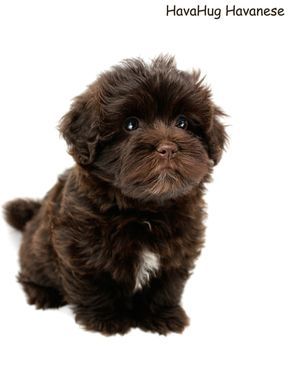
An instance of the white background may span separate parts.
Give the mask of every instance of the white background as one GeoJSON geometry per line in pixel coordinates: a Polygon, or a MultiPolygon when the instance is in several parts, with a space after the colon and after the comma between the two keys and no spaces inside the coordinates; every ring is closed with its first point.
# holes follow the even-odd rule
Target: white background
{"type": "MultiPolygon", "coordinates": [[[[165,5],[175,3],[169,0],[75,1],[17,1],[1,2],[0,20],[1,54],[1,112],[0,159],[1,163],[0,204],[15,197],[42,197],[55,181],[57,175],[73,163],[56,129],[59,119],[68,109],[71,98],[83,91],[86,85],[93,81],[98,73],[124,58],[141,56],[148,60],[162,52],[175,55],[180,69],[200,68],[213,90],[214,100],[230,115],[226,120],[231,141],[227,152],[216,169],[213,183],[208,186],[208,213],[206,246],[184,293],[184,305],[191,319],[191,325],[183,334],[164,337],[135,330],[124,336],[107,337],[84,331],[76,325],[69,309],[38,311],[26,304],[25,297],[15,278],[18,270],[17,255],[20,236],[1,220],[0,278],[1,290],[1,349],[0,366],[2,370],[50,370],[54,369],[115,370],[168,370],[225,371],[290,370],[290,314],[289,285],[290,281],[289,200],[289,137],[289,12],[288,1],[236,1],[236,6],[285,6],[286,17],[248,17],[213,19],[208,17],[192,18],[165,17],[165,5]]],[[[199,4],[224,8],[226,1],[208,1],[199,4]]],[[[175,0],[181,6],[196,6],[196,1],[175,0]]]]}

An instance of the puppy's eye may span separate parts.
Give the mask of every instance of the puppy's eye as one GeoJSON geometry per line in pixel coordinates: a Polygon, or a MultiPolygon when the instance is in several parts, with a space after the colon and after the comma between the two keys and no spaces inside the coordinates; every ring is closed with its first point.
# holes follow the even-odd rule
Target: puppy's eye
{"type": "Polygon", "coordinates": [[[125,120],[124,128],[128,131],[131,131],[136,130],[139,126],[139,120],[137,118],[133,117],[130,117],[125,120]]]}
{"type": "Polygon", "coordinates": [[[188,121],[185,116],[181,115],[177,118],[176,123],[176,127],[186,130],[184,129],[187,129],[188,125],[188,121]]]}

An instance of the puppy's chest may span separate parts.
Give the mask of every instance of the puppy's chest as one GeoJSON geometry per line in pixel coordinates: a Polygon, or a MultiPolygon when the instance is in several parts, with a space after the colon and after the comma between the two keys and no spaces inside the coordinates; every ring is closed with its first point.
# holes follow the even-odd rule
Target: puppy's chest
{"type": "Polygon", "coordinates": [[[118,226],[113,227],[116,232],[111,234],[111,241],[112,257],[114,261],[113,265],[117,264],[122,265],[121,269],[127,271],[133,283],[133,291],[139,291],[150,283],[150,281],[160,273],[162,268],[162,245],[153,233],[152,224],[149,220],[141,218],[140,219],[130,220],[128,223],[124,223],[122,227],[118,226]]]}
{"type": "Polygon", "coordinates": [[[171,266],[176,267],[181,264],[181,251],[178,245],[178,241],[183,233],[182,228],[177,230],[175,224],[171,221],[164,219],[159,219],[146,217],[131,218],[120,227],[119,222],[115,225],[110,224],[112,229],[111,240],[112,255],[116,262],[124,261],[124,269],[128,268],[128,272],[131,272],[131,278],[134,282],[134,291],[140,290],[149,284],[151,280],[161,274],[163,269],[167,269],[171,266]],[[133,269],[129,269],[126,264],[132,265],[133,269]]]}
{"type": "Polygon", "coordinates": [[[160,258],[156,253],[152,252],[147,249],[145,249],[139,254],[139,258],[136,265],[135,276],[135,284],[134,291],[137,291],[141,289],[146,285],[147,285],[152,277],[157,275],[160,268],[160,258]]]}

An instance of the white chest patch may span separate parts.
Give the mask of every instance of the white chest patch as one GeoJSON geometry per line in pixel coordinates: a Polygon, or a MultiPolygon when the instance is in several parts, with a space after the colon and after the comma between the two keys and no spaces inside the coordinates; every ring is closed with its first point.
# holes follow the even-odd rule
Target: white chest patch
{"type": "Polygon", "coordinates": [[[152,275],[155,275],[159,268],[160,264],[159,257],[155,254],[147,250],[144,250],[141,255],[138,270],[136,276],[135,291],[139,290],[145,285],[148,283],[152,275]]]}

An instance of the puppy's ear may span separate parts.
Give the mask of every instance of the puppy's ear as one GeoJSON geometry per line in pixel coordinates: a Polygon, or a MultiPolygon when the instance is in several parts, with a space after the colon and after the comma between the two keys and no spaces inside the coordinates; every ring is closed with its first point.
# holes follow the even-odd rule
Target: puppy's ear
{"type": "Polygon", "coordinates": [[[226,116],[224,112],[212,102],[211,91],[209,87],[204,84],[205,76],[201,78],[201,74],[199,70],[195,71],[195,69],[192,73],[193,82],[196,90],[197,103],[200,104],[200,102],[207,102],[206,107],[203,114],[203,119],[206,139],[209,157],[213,161],[215,165],[221,160],[222,153],[226,146],[228,137],[227,136],[224,125],[220,122],[220,118],[226,116]]]}
{"type": "Polygon", "coordinates": [[[225,148],[228,138],[225,129],[224,125],[219,121],[221,116],[226,116],[221,109],[213,105],[212,110],[212,117],[210,125],[207,131],[208,147],[209,156],[213,161],[215,166],[220,160],[223,152],[225,148]]]}
{"type": "Polygon", "coordinates": [[[96,152],[96,148],[99,138],[98,128],[99,124],[98,102],[96,101],[96,97],[91,98],[89,92],[87,92],[75,99],[68,113],[62,117],[59,127],[60,132],[68,144],[69,152],[80,165],[87,165],[93,162],[96,152]]]}

